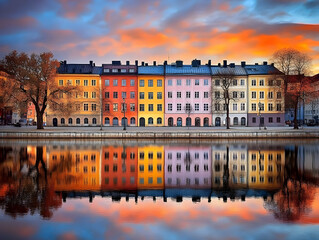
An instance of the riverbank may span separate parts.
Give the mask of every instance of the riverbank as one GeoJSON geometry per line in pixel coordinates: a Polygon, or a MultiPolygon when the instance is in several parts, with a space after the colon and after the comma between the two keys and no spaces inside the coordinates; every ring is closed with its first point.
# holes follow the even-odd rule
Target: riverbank
{"type": "Polygon", "coordinates": [[[14,127],[12,126],[0,126],[0,139],[31,139],[35,138],[40,139],[250,139],[287,138],[291,139],[298,138],[319,138],[319,127],[306,127],[296,130],[292,129],[292,127],[274,127],[266,129],[262,129],[251,127],[233,127],[227,130],[223,127],[190,127],[189,129],[186,127],[147,127],[143,128],[139,127],[129,127],[124,131],[122,127],[103,127],[102,130],[98,127],[47,127],[42,130],[38,130],[33,126],[14,127]]]}

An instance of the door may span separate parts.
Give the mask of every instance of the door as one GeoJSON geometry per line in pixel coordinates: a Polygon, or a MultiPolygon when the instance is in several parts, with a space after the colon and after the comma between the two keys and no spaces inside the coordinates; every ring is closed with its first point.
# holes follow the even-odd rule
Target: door
{"type": "Polygon", "coordinates": [[[169,127],[173,126],[174,122],[173,124],[173,118],[171,117],[169,118],[168,119],[168,126],[171,126],[169,127]]]}
{"type": "Polygon", "coordinates": [[[215,120],[215,126],[221,126],[221,121],[220,117],[217,117],[215,120]]]}
{"type": "Polygon", "coordinates": [[[141,127],[145,127],[145,118],[140,118],[139,121],[139,126],[141,127]]]}
{"type": "Polygon", "coordinates": [[[200,118],[196,118],[195,121],[195,125],[196,127],[200,127],[200,118]]]}
{"type": "Polygon", "coordinates": [[[58,122],[57,118],[54,118],[53,121],[53,126],[56,127],[58,126],[58,122]]]}
{"type": "Polygon", "coordinates": [[[181,128],[182,124],[182,118],[178,117],[180,118],[177,118],[177,126],[180,126],[181,128]]]}
{"type": "Polygon", "coordinates": [[[191,126],[191,119],[192,118],[188,117],[186,119],[186,126],[189,127],[191,126]]]}

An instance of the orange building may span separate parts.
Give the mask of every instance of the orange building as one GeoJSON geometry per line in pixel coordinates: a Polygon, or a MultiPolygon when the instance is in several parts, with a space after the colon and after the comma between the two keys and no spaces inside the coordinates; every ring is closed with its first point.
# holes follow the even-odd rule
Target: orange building
{"type": "Polygon", "coordinates": [[[121,61],[112,61],[112,64],[102,64],[102,73],[101,77],[102,85],[103,113],[103,117],[104,125],[109,126],[124,126],[124,119],[126,119],[126,126],[137,126],[137,93],[138,89],[137,76],[137,61],[135,65],[130,65],[129,61],[126,62],[126,65],[121,65],[121,61]]]}
{"type": "Polygon", "coordinates": [[[136,190],[137,188],[137,146],[132,147],[118,146],[106,146],[102,148],[102,152],[101,179],[101,190],[136,190]]]}

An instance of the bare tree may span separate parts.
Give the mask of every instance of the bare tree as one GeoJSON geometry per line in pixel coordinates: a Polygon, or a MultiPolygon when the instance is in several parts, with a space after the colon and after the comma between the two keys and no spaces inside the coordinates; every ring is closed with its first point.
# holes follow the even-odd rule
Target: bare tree
{"type": "Polygon", "coordinates": [[[226,128],[229,129],[230,127],[230,116],[229,118],[230,109],[229,109],[231,100],[232,101],[236,101],[237,99],[234,95],[232,90],[232,86],[234,86],[234,81],[236,81],[236,77],[233,69],[223,68],[219,70],[218,70],[215,81],[219,81],[220,82],[214,85],[216,86],[220,86],[221,88],[221,94],[218,96],[213,97],[213,101],[217,104],[223,103],[224,104],[224,108],[215,108],[215,110],[219,111],[223,110],[226,111],[226,128]]]}

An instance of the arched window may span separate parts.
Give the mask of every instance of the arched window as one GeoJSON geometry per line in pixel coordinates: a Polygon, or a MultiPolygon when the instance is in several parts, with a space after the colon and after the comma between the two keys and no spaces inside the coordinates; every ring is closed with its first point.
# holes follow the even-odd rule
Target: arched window
{"type": "Polygon", "coordinates": [[[178,118],[177,119],[177,126],[182,126],[182,118],[180,117],[178,118]]]}
{"type": "Polygon", "coordinates": [[[145,117],[144,119],[143,117],[139,119],[139,126],[144,127],[145,127],[145,117]]]}
{"type": "Polygon", "coordinates": [[[76,120],[76,124],[80,124],[80,118],[77,118],[76,120]]]}
{"type": "Polygon", "coordinates": [[[84,118],[84,124],[88,124],[88,118],[84,118]]]}
{"type": "Polygon", "coordinates": [[[73,124],[73,122],[72,118],[69,118],[68,120],[68,124],[71,125],[73,124]]]}
{"type": "Polygon", "coordinates": [[[169,117],[168,120],[168,126],[173,126],[174,122],[172,117],[169,117]]]}
{"type": "Polygon", "coordinates": [[[109,125],[110,123],[110,119],[107,117],[106,116],[104,123],[106,124],[104,125],[109,125]]]}
{"type": "Polygon", "coordinates": [[[118,126],[119,125],[118,118],[116,117],[114,118],[113,119],[113,124],[111,125],[115,126],[118,126]]]}
{"type": "Polygon", "coordinates": [[[238,125],[238,117],[235,117],[233,120],[233,124],[236,125],[238,125]]]}
{"type": "Polygon", "coordinates": [[[246,125],[246,119],[247,118],[243,117],[241,119],[241,125],[244,126],[246,125]]]}
{"type": "Polygon", "coordinates": [[[148,123],[149,125],[153,125],[153,118],[149,117],[151,118],[148,118],[148,123]]]}
{"type": "Polygon", "coordinates": [[[135,125],[136,124],[136,120],[133,116],[130,120],[130,125],[135,125]]]}
{"type": "Polygon", "coordinates": [[[61,118],[61,125],[64,125],[65,123],[65,119],[63,118],[61,118]]]}
{"type": "Polygon", "coordinates": [[[191,126],[191,119],[192,118],[188,117],[186,119],[186,126],[189,127],[191,126]]]}
{"type": "Polygon", "coordinates": [[[221,126],[221,118],[220,117],[216,117],[215,120],[215,126],[221,126]]]}
{"type": "Polygon", "coordinates": [[[58,126],[58,122],[57,118],[53,118],[53,126],[56,127],[58,126]]]}
{"type": "Polygon", "coordinates": [[[205,117],[204,120],[204,126],[207,127],[209,126],[209,118],[205,117]]]}
{"type": "Polygon", "coordinates": [[[162,124],[162,118],[158,117],[160,118],[157,118],[157,124],[162,124]]]}
{"type": "Polygon", "coordinates": [[[97,124],[97,119],[95,118],[92,119],[92,124],[97,124]]]}
{"type": "Polygon", "coordinates": [[[200,118],[196,117],[198,118],[195,118],[195,126],[198,127],[200,126],[200,118]]]}

